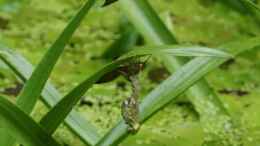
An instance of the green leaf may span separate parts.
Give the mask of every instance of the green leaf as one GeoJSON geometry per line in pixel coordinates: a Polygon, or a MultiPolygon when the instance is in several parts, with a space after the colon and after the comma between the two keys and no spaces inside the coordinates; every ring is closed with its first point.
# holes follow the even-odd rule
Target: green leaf
{"type": "Polygon", "coordinates": [[[72,19],[59,37],[50,48],[44,56],[33,72],[31,76],[26,83],[23,89],[18,97],[17,104],[17,105],[27,113],[31,112],[37,100],[37,97],[39,97],[44,86],[50,75],[52,70],[63,51],[65,47],[66,44],[70,39],[75,31],[79,26],[81,22],[90,9],[94,4],[96,0],[88,0],[86,3],[72,19]]]}
{"type": "MultiPolygon", "coordinates": [[[[94,144],[100,139],[100,135],[97,132],[97,128],[88,121],[81,117],[80,114],[73,110],[71,112],[65,120],[65,124],[71,129],[74,134],[78,136],[87,144],[93,145],[94,144]]],[[[14,52],[9,49],[5,49],[6,47],[1,46],[0,49],[0,59],[17,75],[21,80],[25,82],[31,75],[33,68],[31,64],[22,56],[19,54],[14,52]]],[[[41,94],[41,97],[45,104],[50,108],[57,104],[58,102],[62,97],[60,93],[58,92],[50,82],[47,82],[47,83],[43,90],[41,94]]],[[[5,137],[1,136],[0,141],[4,141],[5,140],[1,140],[5,137]]]]}
{"type": "Polygon", "coordinates": [[[133,51],[129,52],[127,56],[130,54],[132,55],[136,54],[145,53],[149,55],[150,54],[159,55],[163,55],[167,54],[172,56],[189,57],[195,56],[196,57],[202,56],[207,57],[213,57],[226,58],[230,58],[233,56],[229,54],[222,51],[206,47],[195,46],[191,46],[185,45],[187,46],[175,45],[161,45],[159,46],[153,46],[135,47],[134,46],[133,51]]]}
{"type": "MultiPolygon", "coordinates": [[[[143,100],[140,105],[140,122],[144,122],[149,119],[149,117],[153,115],[158,111],[165,106],[190,87],[197,81],[205,75],[210,71],[214,69],[224,62],[227,59],[223,59],[212,57],[197,57],[186,64],[182,67],[176,71],[176,73],[172,75],[146,96],[143,100]]],[[[108,146],[117,144],[129,135],[127,130],[128,128],[122,119],[116,126],[105,135],[97,145],[98,146],[108,146]]],[[[235,41],[219,47],[227,51],[228,51],[234,55],[237,55],[242,52],[256,47],[260,47],[260,43],[259,41],[260,37],[250,39],[235,41]]],[[[215,115],[210,115],[213,116],[215,115]]]]}
{"type": "MultiPolygon", "coordinates": [[[[174,37],[168,29],[163,23],[159,17],[148,2],[147,0],[119,0],[120,7],[128,18],[130,22],[132,22],[138,31],[149,43],[158,45],[167,44],[171,44],[178,43],[174,37]]],[[[216,117],[223,117],[227,118],[230,117],[229,114],[221,102],[218,97],[211,88],[208,83],[205,79],[202,79],[194,85],[185,92],[189,100],[190,100],[201,117],[200,119],[204,126],[205,131],[216,132],[215,128],[209,129],[209,125],[219,125],[221,121],[216,120],[208,111],[212,106],[216,111],[216,117]],[[202,101],[210,103],[205,105],[202,101]]],[[[166,55],[160,55],[159,57],[163,62],[165,66],[169,72],[173,73],[180,68],[187,62],[187,59],[177,57],[173,58],[172,56],[166,55]]],[[[217,133],[216,136],[222,136],[222,134],[217,133]]],[[[223,126],[221,133],[224,129],[223,126]]],[[[217,129],[220,131],[222,129],[217,129]]],[[[233,123],[230,124],[233,125],[233,123]]]]}
{"type": "Polygon", "coordinates": [[[49,135],[35,122],[25,113],[9,101],[6,99],[0,96],[0,128],[3,128],[8,129],[8,132],[17,138],[22,144],[30,146],[47,146],[45,145],[54,146],[59,146],[59,144],[49,135]]]}
{"type": "MultiPolygon", "coordinates": [[[[55,65],[63,51],[67,42],[69,41],[73,34],[80,24],[84,17],[88,12],[95,2],[95,0],[88,0],[75,16],[70,22],[58,38],[50,48],[44,56],[33,72],[31,76],[26,83],[20,94],[17,99],[17,106],[23,110],[25,112],[29,114],[33,109],[37,101],[37,100],[41,93],[55,65]]],[[[6,141],[14,141],[14,139],[5,134],[6,138],[5,137],[6,141]]],[[[6,143],[5,141],[1,141],[0,144],[1,146],[1,142],[6,143]]]]}
{"type": "MultiPolygon", "coordinates": [[[[196,81],[202,77],[211,70],[213,69],[213,66],[216,62],[216,60],[209,65],[209,63],[207,66],[207,61],[212,58],[206,57],[198,57],[188,63],[178,70],[177,69],[176,73],[171,76],[156,88],[144,98],[140,105],[140,116],[139,118],[141,123],[142,123],[151,116],[157,111],[159,110],[172,100],[174,99],[183,92],[189,87],[196,81]]],[[[117,125],[116,127],[115,127],[108,133],[106,135],[97,145],[98,146],[106,146],[115,145],[117,144],[124,138],[128,135],[128,127],[122,119],[117,125]]]]}
{"type": "Polygon", "coordinates": [[[188,56],[205,55],[223,57],[231,57],[225,53],[215,50],[201,47],[187,48],[179,46],[160,46],[161,49],[157,49],[157,47],[141,47],[137,48],[130,52],[124,55],[115,61],[107,65],[99,70],[91,76],[89,77],[77,86],[63,98],[62,99],[58,104],[49,111],[47,115],[45,115],[41,121],[41,125],[46,128],[46,129],[49,133],[53,133],[66,117],[70,112],[72,109],[80,99],[91,86],[95,83],[104,75],[114,70],[124,63],[129,62],[131,59],[144,56],[147,55],[160,54],[164,54],[166,53],[171,54],[177,56],[188,56]],[[172,49],[175,48],[177,49],[172,49]]]}
{"type": "MultiPolygon", "coordinates": [[[[96,132],[97,131],[95,127],[91,125],[88,121],[86,121],[79,116],[79,114],[74,111],[73,110],[65,120],[65,123],[72,129],[74,133],[80,137],[85,143],[92,144],[92,145],[96,143],[100,137],[96,132]]],[[[24,81],[29,78],[32,72],[32,65],[24,58],[20,55],[11,51],[10,49],[6,49],[5,50],[3,46],[1,46],[0,55],[0,59],[5,62],[5,64],[9,67],[15,72],[18,77],[24,81]]],[[[55,105],[61,98],[61,96],[55,88],[49,83],[47,83],[41,95],[42,95],[43,100],[49,108],[55,105]]],[[[187,55],[192,55],[188,49],[187,50],[183,49],[177,49],[170,52],[174,54],[182,52],[182,53],[178,55],[185,55],[185,51],[187,55]]],[[[143,53],[138,51],[139,50],[144,49],[146,48],[141,47],[143,48],[136,48],[135,51],[137,53],[130,53],[132,56],[136,55],[143,53]]],[[[180,48],[180,46],[164,46],[166,50],[170,51],[169,47],[170,48],[180,48]]],[[[149,49],[147,49],[146,50],[142,52],[144,53],[148,54],[151,53],[152,49],[151,48],[149,53],[149,49]]],[[[156,49],[154,53],[161,52],[156,49]]],[[[221,55],[227,55],[224,53],[219,56],[220,57],[224,57],[221,55]]],[[[196,51],[201,52],[200,48],[196,51]]],[[[215,54],[215,50],[211,50],[214,52],[215,54]]],[[[209,54],[207,55],[211,55],[213,54],[209,54]]],[[[85,87],[86,89],[86,84],[85,87]]]]}

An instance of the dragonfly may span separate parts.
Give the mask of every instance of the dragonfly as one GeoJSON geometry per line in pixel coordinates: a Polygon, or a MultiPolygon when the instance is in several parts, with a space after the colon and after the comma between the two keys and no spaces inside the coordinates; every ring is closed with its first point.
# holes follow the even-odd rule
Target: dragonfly
{"type": "Polygon", "coordinates": [[[132,92],[131,96],[127,98],[122,102],[121,107],[121,113],[122,117],[127,125],[128,125],[128,131],[131,133],[136,133],[140,128],[139,111],[139,103],[138,99],[140,91],[140,86],[138,78],[138,73],[145,68],[143,67],[150,57],[150,56],[143,62],[136,62],[126,68],[123,68],[119,71],[130,81],[132,88],[132,92]]]}
{"type": "Polygon", "coordinates": [[[131,96],[127,98],[122,102],[121,107],[121,114],[125,122],[128,126],[128,131],[132,133],[136,133],[140,128],[139,117],[139,103],[138,99],[140,91],[140,88],[138,80],[137,75],[132,75],[134,76],[130,76],[129,79],[131,82],[132,88],[132,92],[131,96]]]}
{"type": "Polygon", "coordinates": [[[129,61],[128,63],[124,64],[114,71],[109,73],[102,77],[101,78],[98,82],[98,83],[102,83],[110,81],[114,79],[120,75],[123,75],[131,84],[132,90],[132,94],[122,102],[121,107],[121,115],[128,127],[128,131],[131,133],[135,133],[140,129],[139,110],[139,103],[138,99],[140,91],[140,86],[139,82],[138,77],[139,72],[143,70],[147,61],[149,60],[150,56],[144,61],[137,60],[129,61]]]}

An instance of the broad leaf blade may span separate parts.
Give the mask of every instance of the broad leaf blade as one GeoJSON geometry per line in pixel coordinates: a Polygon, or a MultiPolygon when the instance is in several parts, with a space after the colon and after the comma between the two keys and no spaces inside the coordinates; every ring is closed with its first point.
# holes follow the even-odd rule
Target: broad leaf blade
{"type": "Polygon", "coordinates": [[[59,146],[59,144],[49,135],[35,122],[25,113],[18,108],[9,101],[6,99],[2,97],[0,97],[0,128],[4,128],[9,130],[7,131],[12,134],[14,136],[23,144],[30,146],[44,146],[48,145],[53,146],[59,146]]]}

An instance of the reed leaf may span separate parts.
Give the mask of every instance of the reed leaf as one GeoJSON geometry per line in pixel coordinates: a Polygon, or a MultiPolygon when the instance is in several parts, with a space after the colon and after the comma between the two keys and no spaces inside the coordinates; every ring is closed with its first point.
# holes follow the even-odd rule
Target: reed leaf
{"type": "MultiPolygon", "coordinates": [[[[71,111],[71,112],[65,120],[65,124],[70,128],[75,135],[79,136],[84,143],[92,145],[96,143],[101,137],[97,132],[97,128],[88,121],[88,120],[81,117],[79,113],[74,110],[71,111]]],[[[13,71],[18,78],[24,82],[30,77],[33,70],[33,68],[32,64],[19,54],[8,49],[7,48],[2,46],[0,49],[0,58],[8,68],[13,71]]],[[[41,94],[41,98],[47,107],[51,108],[58,103],[58,102],[62,97],[61,95],[54,87],[50,82],[47,82],[41,94]]],[[[1,135],[0,140],[3,141],[1,138],[5,137],[1,135]]]]}
{"type": "MultiPolygon", "coordinates": [[[[17,106],[25,112],[29,114],[33,109],[37,101],[37,100],[41,93],[55,65],[58,60],[64,49],[66,44],[70,39],[75,31],[78,27],[85,16],[89,11],[91,7],[95,4],[95,0],[88,0],[75,16],[72,19],[58,38],[53,44],[44,56],[33,72],[32,74],[25,84],[25,85],[22,90],[17,99],[17,106]]],[[[6,141],[10,141],[14,142],[15,140],[6,134],[1,134],[0,132],[0,135],[2,135],[6,136],[6,140],[0,141],[0,146],[2,141],[5,144],[10,142],[6,142],[6,141]]],[[[11,146],[12,144],[10,145],[5,145],[7,146],[11,146]]]]}
{"type": "Polygon", "coordinates": [[[147,55],[159,54],[163,54],[167,53],[172,55],[175,56],[188,56],[205,55],[212,56],[212,55],[218,58],[228,58],[231,56],[227,54],[226,53],[211,49],[207,48],[202,48],[196,47],[192,48],[188,48],[177,46],[160,46],[161,49],[157,49],[157,47],[152,47],[144,48],[146,47],[137,48],[124,55],[115,61],[105,66],[99,70],[91,76],[86,79],[77,86],[70,92],[54,107],[51,110],[48,114],[44,116],[40,123],[50,133],[53,133],[57,128],[60,125],[76,104],[89,88],[94,84],[104,75],[114,70],[125,63],[130,62],[131,62],[132,59],[140,57],[147,55]],[[205,52],[201,51],[205,49],[205,52]],[[172,49],[172,48],[176,48],[177,49],[172,49]]]}
{"type": "Polygon", "coordinates": [[[35,122],[25,113],[9,101],[3,97],[0,96],[0,128],[8,129],[8,132],[17,138],[18,141],[28,146],[47,146],[45,145],[54,146],[59,146],[59,144],[48,134],[35,122]]]}

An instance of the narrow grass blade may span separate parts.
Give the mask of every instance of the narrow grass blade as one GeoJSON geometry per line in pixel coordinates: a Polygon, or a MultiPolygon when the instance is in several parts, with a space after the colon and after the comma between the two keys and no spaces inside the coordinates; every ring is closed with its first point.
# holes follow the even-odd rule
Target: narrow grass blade
{"type": "Polygon", "coordinates": [[[59,37],[54,43],[44,56],[43,58],[37,66],[32,74],[30,78],[26,83],[20,95],[18,96],[17,105],[27,113],[30,113],[34,106],[37,100],[37,97],[40,96],[42,90],[51,73],[52,70],[58,59],[63,51],[66,44],[69,41],[73,34],[80,24],[84,17],[88,12],[95,2],[95,0],[88,0],[86,3],[80,10],[75,17],[73,17],[69,24],[67,26],[59,37]]]}
{"type": "Polygon", "coordinates": [[[187,57],[200,57],[198,56],[210,57],[229,58],[233,56],[229,54],[219,50],[206,47],[195,46],[191,46],[169,45],[162,45],[160,46],[152,46],[136,47],[132,49],[134,50],[130,52],[127,54],[131,54],[131,55],[143,53],[152,54],[157,55],[155,56],[163,55],[167,54],[172,56],[187,57]]]}
{"type": "MultiPolygon", "coordinates": [[[[191,86],[202,77],[207,73],[222,64],[226,59],[219,59],[212,57],[197,57],[176,71],[176,73],[171,76],[145,97],[140,106],[140,122],[145,122],[149,117],[153,115],[162,108],[168,103],[173,100],[191,86]]],[[[117,144],[129,135],[127,131],[127,126],[122,119],[115,127],[104,136],[96,146],[109,146],[117,144]]],[[[234,55],[237,55],[242,52],[256,47],[260,47],[259,37],[248,40],[242,40],[237,42],[233,42],[219,47],[222,48],[226,51],[228,51],[234,55]]],[[[216,111],[209,111],[214,118],[214,112],[216,111]]],[[[207,101],[200,101],[203,103],[207,103],[207,101]]],[[[228,121],[223,121],[229,123],[229,119],[225,119],[228,121]]],[[[208,110],[214,110],[213,108],[208,110]]],[[[219,109],[214,109],[217,110],[219,109]]],[[[226,124],[228,123],[223,123],[226,124]]],[[[228,132],[230,131],[225,131],[228,132]]]]}
{"type": "MultiPolygon", "coordinates": [[[[75,16],[70,22],[58,38],[44,56],[40,62],[35,69],[31,76],[26,83],[20,94],[17,99],[17,106],[27,113],[30,113],[35,105],[39,96],[40,96],[41,92],[45,85],[51,73],[51,72],[57,61],[64,49],[66,44],[70,39],[73,34],[80,24],[84,17],[88,12],[95,2],[95,0],[88,0],[75,16]]],[[[14,139],[5,134],[6,136],[6,140],[9,141],[15,141],[14,139]]],[[[3,141],[3,143],[7,143],[5,142],[3,141]]]]}
{"type": "Polygon", "coordinates": [[[147,47],[149,48],[142,47],[134,50],[124,55],[117,60],[109,64],[102,68],[91,76],[89,77],[77,86],[62,99],[56,106],[51,109],[46,116],[44,116],[40,123],[50,133],[53,133],[57,128],[60,125],[76,104],[89,88],[95,83],[104,75],[114,70],[124,63],[125,63],[136,57],[141,57],[147,55],[160,54],[164,54],[166,53],[179,56],[187,56],[200,55],[198,56],[209,54],[209,56],[213,55],[213,54],[219,57],[229,57],[231,56],[227,54],[219,51],[207,48],[208,49],[202,48],[183,48],[179,46],[160,46],[161,49],[157,49],[156,47],[147,47]],[[205,49],[205,52],[201,51],[205,49]],[[171,49],[173,48],[178,48],[176,49],[171,49]]]}
{"type": "Polygon", "coordinates": [[[10,133],[18,139],[21,143],[26,145],[29,146],[47,146],[45,145],[54,146],[59,146],[59,144],[49,135],[35,122],[25,113],[18,108],[9,101],[6,99],[2,97],[0,97],[0,128],[4,128],[9,130],[7,131],[10,133]]]}
{"type": "MultiPolygon", "coordinates": [[[[97,128],[91,124],[91,123],[80,116],[80,114],[73,110],[71,112],[65,120],[65,124],[71,129],[73,133],[81,138],[84,143],[92,145],[95,144],[100,139],[100,135],[97,132],[97,128]]],[[[4,47],[0,47],[0,57],[1,61],[3,61],[21,80],[25,82],[31,75],[33,68],[31,64],[23,57],[19,54],[14,52],[9,49],[4,49],[4,47]]],[[[41,94],[42,99],[46,105],[50,108],[57,104],[59,100],[60,100],[62,96],[61,95],[54,87],[50,82],[47,82],[47,83],[43,90],[41,94]]],[[[0,139],[4,137],[2,136],[1,135],[0,139]]]]}

